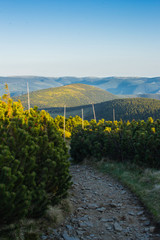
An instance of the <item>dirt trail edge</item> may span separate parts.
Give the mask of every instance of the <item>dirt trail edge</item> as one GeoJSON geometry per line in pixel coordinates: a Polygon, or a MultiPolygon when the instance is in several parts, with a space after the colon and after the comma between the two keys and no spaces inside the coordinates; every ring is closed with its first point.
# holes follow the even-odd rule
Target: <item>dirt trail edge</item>
{"type": "Polygon", "coordinates": [[[42,239],[67,240],[138,240],[146,240],[150,239],[155,240],[160,240],[160,233],[156,233],[155,227],[147,216],[144,209],[140,204],[136,197],[119,183],[111,177],[98,172],[93,167],[82,165],[71,165],[71,173],[73,177],[73,183],[74,183],[70,192],[70,200],[74,207],[74,211],[59,228],[53,230],[52,234],[47,236],[42,236],[42,239]]]}

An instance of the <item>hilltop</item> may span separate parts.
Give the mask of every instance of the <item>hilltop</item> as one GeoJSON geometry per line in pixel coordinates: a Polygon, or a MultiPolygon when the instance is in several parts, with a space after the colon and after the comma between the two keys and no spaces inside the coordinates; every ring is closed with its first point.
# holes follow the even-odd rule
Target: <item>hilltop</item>
{"type": "MultiPolygon", "coordinates": [[[[90,104],[93,103],[97,103],[115,99],[119,97],[110,93],[104,90],[91,86],[83,84],[70,84],[72,85],[68,85],[60,87],[52,88],[36,91],[34,91],[30,93],[30,97],[31,107],[37,106],[40,108],[60,107],[64,107],[65,104],[68,107],[72,107],[90,104]]],[[[23,106],[27,108],[27,94],[20,96],[13,99],[20,99],[23,105],[23,106]]]]}
{"type": "MultiPolygon", "coordinates": [[[[113,107],[115,110],[115,116],[116,120],[128,120],[132,121],[133,119],[138,120],[147,120],[149,116],[155,119],[160,119],[160,102],[159,100],[143,98],[130,98],[126,99],[117,99],[105,102],[94,104],[96,115],[97,120],[103,119],[108,120],[113,120],[113,107]]],[[[81,110],[83,107],[84,113],[84,117],[86,120],[90,120],[94,118],[93,117],[92,105],[88,105],[84,106],[68,108],[67,107],[66,115],[67,117],[72,116],[78,115],[81,116],[81,110]]],[[[63,115],[63,108],[49,108],[44,110],[48,111],[54,118],[58,115],[63,115]]]]}

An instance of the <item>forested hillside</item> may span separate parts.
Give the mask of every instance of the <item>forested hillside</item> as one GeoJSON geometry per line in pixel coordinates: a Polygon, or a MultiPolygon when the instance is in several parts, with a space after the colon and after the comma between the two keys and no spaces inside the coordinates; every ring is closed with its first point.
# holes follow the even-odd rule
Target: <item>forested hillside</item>
{"type": "MultiPolygon", "coordinates": [[[[160,100],[141,98],[131,98],[127,99],[116,99],[114,100],[101,103],[98,103],[94,105],[96,114],[97,121],[103,118],[106,120],[113,120],[113,109],[115,109],[115,119],[118,120],[122,119],[127,121],[128,120],[132,121],[133,119],[137,120],[141,119],[142,120],[146,120],[149,118],[147,117],[152,117],[156,119],[160,118],[160,100]]],[[[90,105],[71,108],[67,108],[67,117],[72,116],[78,115],[81,116],[81,110],[83,107],[84,113],[84,119],[89,120],[93,119],[93,113],[92,106],[90,103],[90,105]]],[[[63,108],[48,108],[47,111],[54,117],[57,115],[63,115],[63,108]]]]}
{"type": "MultiPolygon", "coordinates": [[[[58,107],[62,107],[65,105],[68,107],[72,107],[76,106],[85,105],[92,103],[96,103],[103,102],[108,100],[112,100],[118,98],[117,96],[110,93],[104,90],[91,86],[83,84],[73,84],[65,86],[54,88],[45,89],[37,91],[32,92],[30,93],[30,97],[31,107],[38,106],[39,108],[58,107]]],[[[20,99],[23,105],[23,106],[27,108],[27,95],[23,95],[19,97],[14,98],[17,100],[20,99]]]]}

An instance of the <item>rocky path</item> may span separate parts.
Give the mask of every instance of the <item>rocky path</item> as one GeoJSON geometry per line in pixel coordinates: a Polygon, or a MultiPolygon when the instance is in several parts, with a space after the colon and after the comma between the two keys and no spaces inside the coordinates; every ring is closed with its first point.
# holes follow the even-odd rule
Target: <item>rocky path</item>
{"type": "Polygon", "coordinates": [[[160,234],[155,232],[155,228],[145,213],[144,209],[140,204],[136,197],[121,185],[109,176],[103,175],[102,173],[96,172],[93,168],[83,165],[73,165],[71,168],[71,172],[73,176],[73,181],[74,183],[71,190],[71,195],[70,199],[74,207],[74,211],[58,229],[54,230],[50,236],[43,236],[43,239],[66,240],[138,240],[160,240],[160,234]]]}

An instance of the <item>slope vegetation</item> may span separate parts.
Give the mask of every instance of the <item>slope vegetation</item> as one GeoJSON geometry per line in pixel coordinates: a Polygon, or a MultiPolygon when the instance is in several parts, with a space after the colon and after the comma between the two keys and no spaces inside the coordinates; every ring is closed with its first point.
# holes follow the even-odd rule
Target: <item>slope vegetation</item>
{"type": "MultiPolygon", "coordinates": [[[[106,120],[113,120],[113,109],[115,109],[115,119],[118,120],[122,119],[123,120],[128,120],[132,121],[133,119],[138,120],[147,120],[149,116],[155,119],[160,119],[160,102],[159,100],[143,98],[129,98],[127,99],[117,99],[110,101],[95,104],[95,108],[96,116],[97,120],[102,119],[102,118],[106,120]]],[[[72,116],[78,115],[81,116],[81,110],[83,107],[84,113],[84,119],[89,120],[93,119],[93,115],[92,106],[90,103],[90,105],[77,107],[67,108],[67,117],[72,116]]],[[[50,109],[45,109],[54,117],[58,115],[63,115],[63,108],[48,108],[50,109]]]]}
{"type": "MultiPolygon", "coordinates": [[[[35,106],[35,105],[39,107],[39,108],[58,107],[62,107],[65,105],[68,107],[72,107],[76,106],[85,105],[93,103],[97,103],[106,101],[118,98],[118,97],[104,90],[91,86],[90,86],[83,84],[70,84],[72,85],[67,85],[62,87],[52,88],[36,91],[30,93],[30,97],[31,107],[35,106]]],[[[20,99],[22,102],[23,106],[27,107],[27,96],[26,94],[19,97],[16,97],[16,99],[20,99]]]]}

